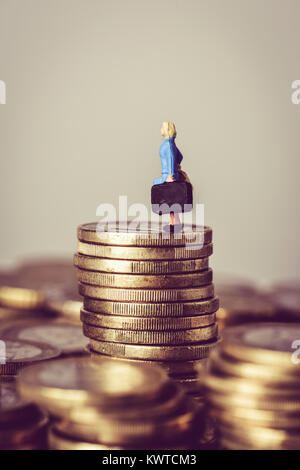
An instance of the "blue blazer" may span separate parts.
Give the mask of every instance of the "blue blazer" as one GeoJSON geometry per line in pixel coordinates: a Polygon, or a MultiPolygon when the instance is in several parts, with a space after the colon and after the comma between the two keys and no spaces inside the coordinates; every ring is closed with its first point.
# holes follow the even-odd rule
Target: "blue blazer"
{"type": "Polygon", "coordinates": [[[164,139],[160,147],[159,152],[161,160],[161,164],[162,176],[159,178],[155,178],[153,184],[155,185],[164,183],[169,175],[173,175],[177,181],[178,179],[178,168],[183,158],[182,154],[176,146],[174,137],[169,137],[171,138],[164,139]]]}

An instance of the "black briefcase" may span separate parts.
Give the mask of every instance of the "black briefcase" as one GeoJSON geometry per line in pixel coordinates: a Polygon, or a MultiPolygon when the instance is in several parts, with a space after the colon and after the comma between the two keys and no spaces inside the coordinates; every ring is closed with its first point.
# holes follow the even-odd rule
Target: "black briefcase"
{"type": "Polygon", "coordinates": [[[165,214],[172,212],[177,213],[184,212],[188,212],[192,211],[193,205],[193,196],[192,185],[185,181],[177,181],[173,182],[166,182],[162,184],[153,185],[151,189],[151,197],[152,211],[160,215],[165,214]]]}

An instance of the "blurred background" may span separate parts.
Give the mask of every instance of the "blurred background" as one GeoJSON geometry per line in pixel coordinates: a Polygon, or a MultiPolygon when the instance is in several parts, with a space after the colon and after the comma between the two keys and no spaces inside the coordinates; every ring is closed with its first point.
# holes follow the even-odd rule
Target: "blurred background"
{"type": "Polygon", "coordinates": [[[193,181],[195,202],[205,203],[206,224],[213,226],[215,251],[212,263],[214,270],[265,281],[294,278],[298,275],[300,251],[299,196],[300,105],[291,103],[292,82],[300,78],[297,47],[300,41],[299,19],[300,1],[296,0],[155,0],[149,2],[138,0],[0,0],[0,77],[7,85],[6,105],[0,105],[0,170],[1,230],[0,261],[2,267],[31,256],[71,255],[76,249],[76,226],[96,219],[96,207],[103,202],[118,204],[118,195],[127,195],[129,204],[137,202],[149,203],[152,179],[160,175],[159,145],[161,120],[171,120],[177,124],[177,144],[184,156],[183,167],[193,181]]]}

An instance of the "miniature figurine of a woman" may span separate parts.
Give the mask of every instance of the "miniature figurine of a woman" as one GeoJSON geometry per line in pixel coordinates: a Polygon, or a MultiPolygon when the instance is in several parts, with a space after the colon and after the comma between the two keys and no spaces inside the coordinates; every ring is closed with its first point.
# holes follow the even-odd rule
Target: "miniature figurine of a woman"
{"type": "MultiPolygon", "coordinates": [[[[161,160],[162,177],[154,179],[153,185],[157,185],[165,183],[173,183],[176,181],[184,181],[190,184],[190,182],[185,172],[181,170],[181,164],[183,157],[181,153],[175,144],[176,130],[174,123],[166,121],[162,123],[161,130],[161,134],[164,139],[160,147],[159,152],[161,160]]],[[[180,221],[178,213],[170,212],[170,226],[180,225],[180,221]]]]}
{"type": "Polygon", "coordinates": [[[153,185],[161,184],[165,182],[173,182],[179,180],[179,175],[178,170],[183,157],[181,153],[175,144],[176,130],[174,123],[166,121],[162,123],[161,134],[164,139],[160,147],[159,152],[161,160],[162,177],[154,179],[153,185]]]}

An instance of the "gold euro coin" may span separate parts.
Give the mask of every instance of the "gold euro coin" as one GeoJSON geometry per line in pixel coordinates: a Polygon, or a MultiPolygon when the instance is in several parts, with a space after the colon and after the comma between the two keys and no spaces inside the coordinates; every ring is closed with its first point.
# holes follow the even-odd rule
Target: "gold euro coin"
{"type": "Polygon", "coordinates": [[[240,426],[236,431],[234,428],[223,425],[220,425],[220,430],[225,439],[230,439],[234,442],[236,442],[240,445],[244,445],[244,447],[265,450],[299,450],[300,444],[300,433],[292,431],[255,426],[240,426]]]}
{"type": "Polygon", "coordinates": [[[78,269],[77,272],[78,280],[83,283],[99,286],[129,288],[158,288],[162,289],[169,288],[180,288],[204,286],[212,282],[212,270],[210,269],[201,272],[180,274],[160,275],[117,274],[109,273],[103,273],[78,269]]]}
{"type": "Polygon", "coordinates": [[[195,377],[183,378],[173,377],[173,380],[182,387],[187,394],[196,394],[200,395],[201,393],[203,396],[203,388],[201,383],[199,380],[199,378],[195,377]]]}
{"type": "Polygon", "coordinates": [[[25,321],[14,324],[10,324],[1,328],[0,331],[0,338],[21,341],[28,341],[33,345],[36,343],[44,343],[55,348],[57,348],[64,354],[74,354],[85,353],[85,349],[87,345],[87,341],[82,332],[81,326],[68,323],[58,322],[31,322],[25,321]]]}
{"type": "Polygon", "coordinates": [[[33,344],[29,342],[16,340],[10,340],[3,338],[0,333],[1,342],[0,357],[0,376],[16,375],[21,368],[35,363],[39,361],[43,361],[57,357],[61,354],[60,350],[49,345],[46,345],[42,343],[35,343],[33,344]]]}
{"type": "Polygon", "coordinates": [[[52,450],[95,450],[93,451],[100,450],[123,450],[126,448],[119,446],[114,446],[94,443],[90,442],[86,442],[83,440],[77,440],[71,437],[69,437],[61,433],[53,426],[49,430],[48,434],[48,438],[49,448],[52,450]]]}
{"type": "Polygon", "coordinates": [[[175,345],[190,343],[197,343],[201,341],[207,341],[216,337],[218,332],[216,324],[205,327],[197,328],[186,330],[153,331],[139,331],[104,328],[92,326],[87,324],[83,324],[83,331],[86,336],[92,339],[122,343],[152,345],[150,344],[175,345]]]}
{"type": "Polygon", "coordinates": [[[190,224],[185,224],[182,230],[174,232],[170,232],[170,226],[152,222],[121,222],[97,222],[84,224],[78,227],[77,233],[79,240],[96,244],[136,246],[183,246],[189,243],[193,243],[197,244],[208,243],[212,242],[212,229],[205,226],[198,226],[190,224]]]}
{"type": "Polygon", "coordinates": [[[156,317],[144,317],[118,316],[95,313],[82,309],[81,312],[81,321],[87,324],[100,327],[128,330],[144,330],[148,331],[171,330],[180,330],[203,327],[214,324],[216,320],[216,315],[213,313],[187,317],[166,317],[162,318],[156,317]]]}
{"type": "Polygon", "coordinates": [[[285,412],[276,410],[276,411],[271,410],[251,409],[236,407],[238,408],[226,408],[218,410],[218,419],[224,423],[238,427],[242,422],[242,425],[251,427],[256,426],[268,427],[278,429],[295,430],[299,430],[299,414],[285,412]]]}
{"type": "MultiPolygon", "coordinates": [[[[48,438],[49,446],[51,450],[104,450],[130,450],[130,447],[123,446],[119,445],[118,446],[107,444],[108,445],[97,443],[87,442],[83,440],[77,440],[71,437],[65,435],[61,433],[53,426],[49,429],[48,438]]],[[[174,449],[172,446],[168,445],[168,450],[187,450],[189,447],[182,445],[178,444],[174,449]]],[[[156,444],[152,449],[159,450],[159,444],[156,444]]],[[[141,451],[145,449],[145,444],[140,446],[141,451]]],[[[135,444],[133,448],[134,451],[138,448],[135,444]]],[[[165,450],[165,447],[161,448],[165,450]]]]}
{"type": "Polygon", "coordinates": [[[119,407],[121,409],[134,402],[135,404],[151,402],[156,399],[162,388],[168,384],[168,377],[163,370],[153,367],[149,368],[117,361],[103,360],[99,364],[89,358],[67,358],[60,360],[45,362],[33,367],[23,369],[17,380],[18,388],[22,397],[32,399],[41,406],[45,408],[55,416],[63,415],[78,406],[95,406],[115,410],[119,407]]]}
{"type": "Polygon", "coordinates": [[[248,396],[245,394],[235,394],[235,393],[223,395],[224,394],[216,392],[210,392],[210,401],[220,408],[237,408],[256,409],[268,411],[281,411],[291,413],[300,413],[300,400],[294,399],[286,399],[282,398],[278,400],[273,397],[270,399],[263,397],[253,395],[248,396]]]}
{"type": "Polygon", "coordinates": [[[74,264],[79,268],[94,271],[115,273],[142,274],[164,274],[188,272],[202,271],[208,268],[209,262],[208,257],[204,258],[200,258],[183,260],[170,260],[138,261],[122,259],[99,258],[83,255],[77,252],[74,256],[74,264]]]}
{"type": "Polygon", "coordinates": [[[96,361],[100,361],[103,359],[108,359],[114,361],[122,361],[130,363],[134,363],[146,365],[149,367],[153,366],[156,367],[158,366],[163,368],[168,373],[170,377],[174,376],[183,375],[189,376],[194,374],[201,369],[206,370],[207,368],[208,358],[198,360],[174,361],[156,361],[136,359],[130,359],[122,357],[117,358],[112,356],[108,356],[92,351],[90,348],[91,359],[96,361]]]}
{"type": "Polygon", "coordinates": [[[186,399],[181,408],[163,419],[159,417],[146,419],[121,420],[116,417],[102,414],[95,420],[89,417],[83,420],[79,410],[78,421],[72,421],[64,419],[56,422],[56,429],[60,432],[78,439],[85,437],[89,441],[117,445],[129,445],[133,443],[141,444],[146,440],[150,440],[158,442],[174,442],[174,440],[178,440],[191,431],[194,424],[197,408],[192,399],[186,399]]]}
{"type": "Polygon", "coordinates": [[[205,258],[211,255],[213,251],[213,246],[212,244],[182,247],[148,247],[116,246],[100,245],[82,242],[78,242],[78,252],[84,255],[103,258],[139,260],[172,260],[201,258],[205,258]]]}
{"type": "Polygon", "coordinates": [[[299,383],[299,376],[300,372],[297,367],[290,367],[288,371],[285,367],[283,375],[283,369],[275,364],[273,366],[255,363],[247,361],[240,361],[225,354],[222,354],[220,350],[213,353],[210,359],[211,359],[210,366],[211,370],[219,372],[228,376],[233,376],[246,379],[251,379],[255,381],[259,381],[268,385],[278,386],[286,384],[291,387],[297,387],[299,383]]]}
{"type": "Polygon", "coordinates": [[[179,317],[209,314],[216,312],[218,310],[219,302],[218,298],[214,297],[213,298],[196,301],[189,301],[177,303],[176,302],[162,303],[134,303],[115,301],[110,301],[88,298],[84,298],[84,308],[91,312],[99,313],[109,315],[140,317],[175,317],[173,318],[179,317]]]}
{"type": "Polygon", "coordinates": [[[201,287],[174,289],[133,289],[102,287],[79,283],[79,291],[81,295],[92,298],[124,302],[167,302],[186,301],[206,299],[214,295],[214,289],[213,284],[211,284],[201,287]]]}
{"type": "Polygon", "coordinates": [[[300,393],[295,389],[288,389],[285,384],[280,388],[266,387],[266,383],[250,380],[252,379],[244,379],[223,375],[216,375],[211,372],[209,363],[209,373],[204,378],[205,387],[209,390],[208,399],[210,399],[210,392],[217,391],[224,394],[231,394],[233,390],[241,395],[247,395],[251,394],[256,397],[266,401],[277,400],[296,400],[300,399],[300,393]]]}
{"type": "Polygon", "coordinates": [[[236,293],[232,293],[228,295],[222,293],[221,298],[220,307],[218,311],[217,316],[221,330],[225,327],[257,322],[275,321],[277,314],[277,310],[273,301],[270,299],[256,293],[243,294],[243,292],[236,291],[236,293]]]}
{"type": "Polygon", "coordinates": [[[286,367],[295,371],[300,369],[297,365],[299,358],[295,345],[300,339],[300,323],[255,323],[231,328],[226,331],[223,338],[222,350],[229,355],[239,360],[249,361],[261,364],[268,364],[286,367]]]}
{"type": "Polygon", "coordinates": [[[25,310],[44,309],[60,313],[69,312],[71,307],[74,309],[80,300],[77,290],[76,275],[71,260],[55,259],[39,259],[23,263],[12,273],[0,274],[0,305],[10,308],[17,308],[25,310]]]}
{"type": "Polygon", "coordinates": [[[154,360],[163,361],[173,361],[196,360],[207,358],[212,349],[216,346],[218,340],[211,341],[206,343],[193,344],[174,346],[166,345],[168,346],[142,345],[126,344],[102,341],[90,339],[90,349],[101,354],[134,359],[154,360]]]}

